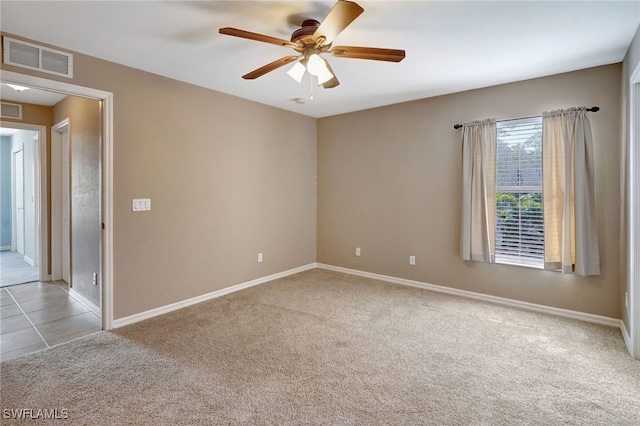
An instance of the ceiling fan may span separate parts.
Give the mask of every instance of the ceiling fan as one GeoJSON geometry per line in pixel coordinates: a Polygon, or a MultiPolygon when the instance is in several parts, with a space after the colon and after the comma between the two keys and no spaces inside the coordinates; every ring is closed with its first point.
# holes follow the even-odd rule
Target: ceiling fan
{"type": "Polygon", "coordinates": [[[337,58],[352,58],[396,62],[400,62],[405,56],[405,50],[348,46],[338,46],[332,47],[333,40],[365,10],[352,1],[339,0],[334,6],[322,23],[312,19],[308,19],[303,22],[300,28],[293,32],[290,41],[278,38],[228,27],[218,29],[220,34],[249,39],[291,48],[296,51],[297,55],[286,56],[261,67],[242,76],[243,79],[255,79],[287,64],[295,62],[294,66],[286,72],[297,81],[301,82],[305,71],[318,79],[318,83],[325,88],[332,88],[338,86],[339,82],[328,62],[319,55],[328,53],[337,58]]]}

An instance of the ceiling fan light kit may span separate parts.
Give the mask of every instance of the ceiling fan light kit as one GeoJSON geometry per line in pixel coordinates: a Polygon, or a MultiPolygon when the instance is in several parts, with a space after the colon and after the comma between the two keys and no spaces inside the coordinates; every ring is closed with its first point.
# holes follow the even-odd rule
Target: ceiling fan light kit
{"type": "Polygon", "coordinates": [[[352,1],[339,0],[326,17],[321,23],[313,19],[308,19],[303,22],[300,28],[293,32],[290,41],[247,31],[228,27],[219,29],[219,33],[291,48],[298,52],[298,56],[287,56],[270,63],[242,76],[245,79],[254,79],[294,61],[297,61],[286,73],[300,84],[306,70],[311,75],[317,78],[318,84],[326,88],[333,88],[340,84],[328,61],[319,56],[324,53],[328,53],[337,58],[348,58],[398,62],[405,58],[405,50],[347,46],[337,46],[332,48],[332,41],[365,10],[352,1]]]}
{"type": "Polygon", "coordinates": [[[299,83],[301,83],[305,71],[309,72],[310,75],[316,77],[319,85],[323,84],[334,78],[334,74],[329,70],[327,61],[320,57],[320,52],[314,47],[306,47],[303,54],[303,58],[294,64],[294,66],[286,73],[299,83]]]}
{"type": "Polygon", "coordinates": [[[306,70],[305,66],[300,62],[302,61],[298,61],[287,72],[288,75],[292,78],[299,83],[301,83],[303,77],[306,70]]]}
{"type": "Polygon", "coordinates": [[[317,54],[312,54],[307,62],[307,70],[310,74],[318,79],[318,84],[323,84],[335,76],[328,70],[326,61],[317,54]]]}

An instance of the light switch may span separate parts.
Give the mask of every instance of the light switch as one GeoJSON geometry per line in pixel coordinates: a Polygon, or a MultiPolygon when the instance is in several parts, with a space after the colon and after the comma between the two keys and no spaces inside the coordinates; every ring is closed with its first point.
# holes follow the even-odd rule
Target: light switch
{"type": "Polygon", "coordinates": [[[149,199],[133,199],[132,202],[132,209],[134,212],[141,211],[150,211],[151,209],[151,200],[149,199]]]}

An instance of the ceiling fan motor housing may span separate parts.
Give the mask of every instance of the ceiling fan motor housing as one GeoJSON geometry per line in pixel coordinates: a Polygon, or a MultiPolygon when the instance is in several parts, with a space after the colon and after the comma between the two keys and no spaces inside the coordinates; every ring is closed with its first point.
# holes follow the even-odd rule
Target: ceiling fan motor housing
{"type": "Polygon", "coordinates": [[[315,44],[315,43],[312,37],[316,30],[320,24],[319,21],[312,19],[308,19],[303,21],[301,27],[293,32],[291,38],[292,42],[302,41],[303,44],[315,44]]]}

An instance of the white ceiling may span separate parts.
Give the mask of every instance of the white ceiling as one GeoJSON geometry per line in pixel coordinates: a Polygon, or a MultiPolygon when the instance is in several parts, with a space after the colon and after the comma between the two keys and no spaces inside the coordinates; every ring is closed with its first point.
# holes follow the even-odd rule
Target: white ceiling
{"type": "Polygon", "coordinates": [[[287,65],[253,81],[240,79],[243,74],[293,52],[287,48],[218,34],[218,29],[227,26],[287,39],[304,18],[323,19],[336,1],[216,1],[198,2],[120,1],[41,2],[1,0],[0,5],[0,28],[5,32],[75,51],[313,117],[321,117],[433,96],[570,71],[622,61],[640,22],[640,1],[496,1],[357,1],[365,12],[335,39],[333,44],[406,49],[406,58],[399,63],[327,57],[342,85],[332,89],[314,88],[314,100],[309,100],[312,86],[308,79],[299,84],[286,75],[287,65]],[[295,97],[307,99],[305,104],[294,103],[295,97]]]}
{"type": "Polygon", "coordinates": [[[66,95],[57,93],[40,90],[36,90],[32,88],[22,91],[17,91],[5,84],[0,84],[0,97],[3,101],[27,103],[48,106],[53,106],[65,97],[66,95]]]}

